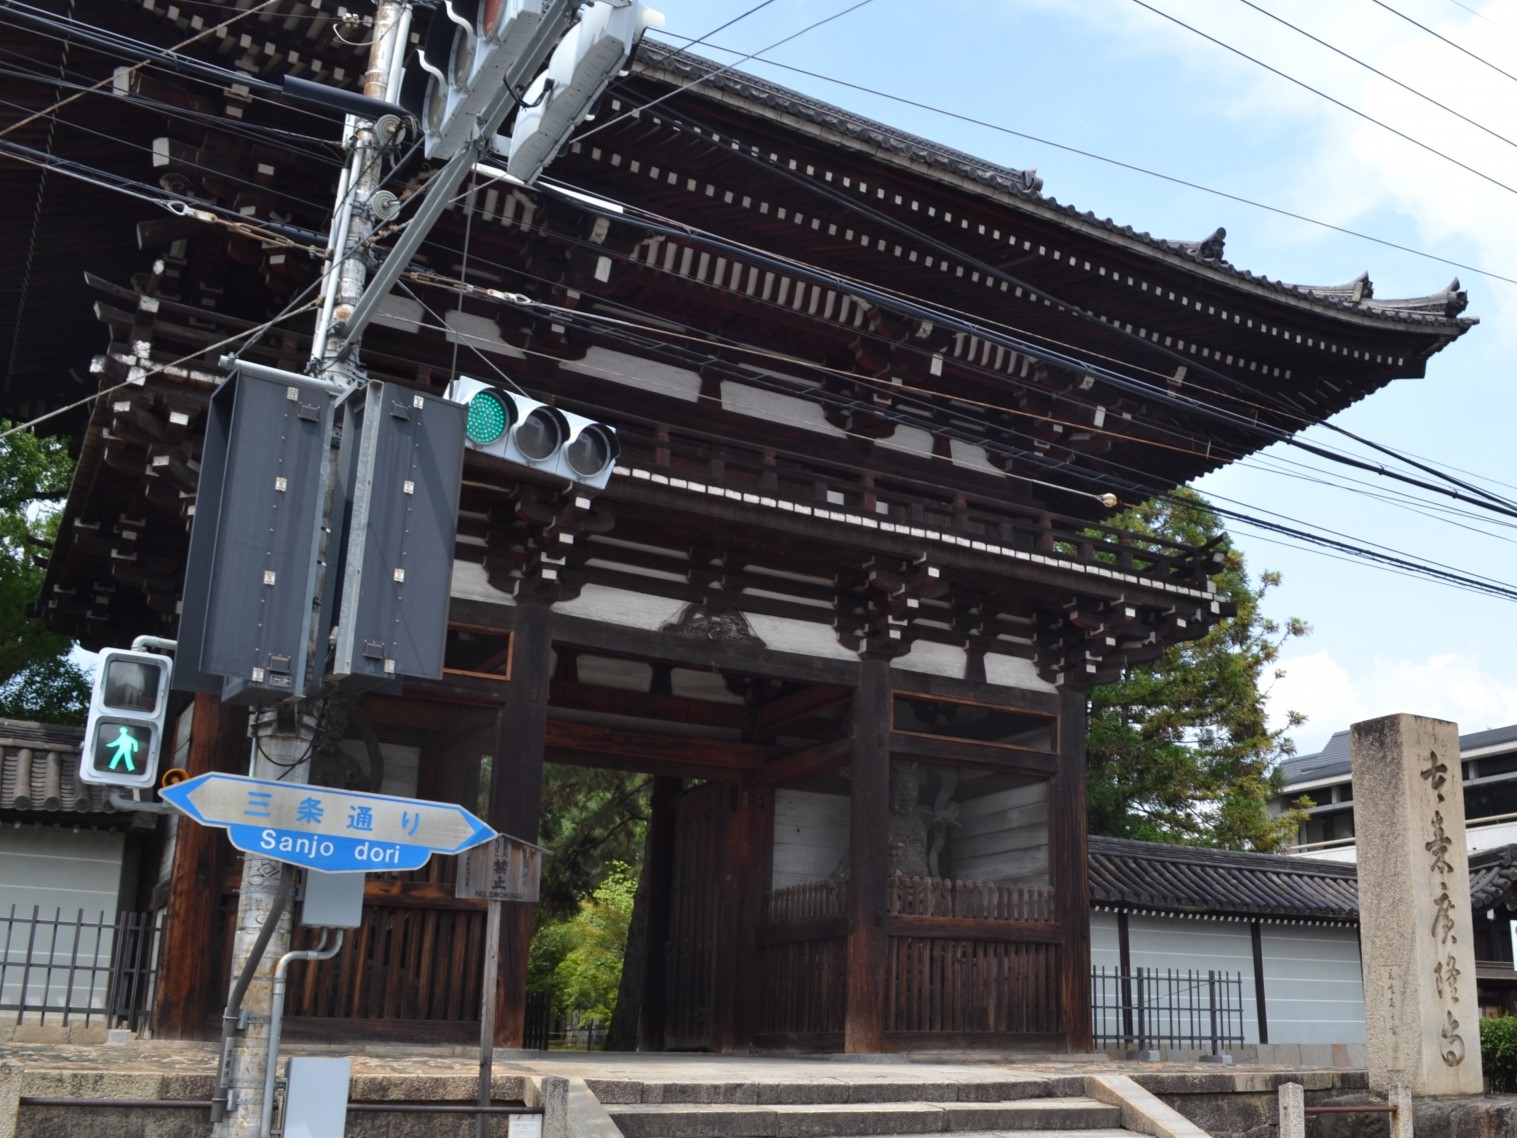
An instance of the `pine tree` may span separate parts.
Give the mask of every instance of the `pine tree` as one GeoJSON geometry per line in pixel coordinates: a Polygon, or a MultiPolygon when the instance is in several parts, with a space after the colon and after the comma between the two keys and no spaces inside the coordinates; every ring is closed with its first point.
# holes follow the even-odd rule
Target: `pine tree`
{"type": "Polygon", "coordinates": [[[1286,728],[1270,729],[1266,709],[1267,685],[1282,674],[1277,664],[1282,644],[1311,632],[1308,625],[1293,618],[1280,623],[1264,616],[1260,602],[1279,581],[1278,573],[1261,572],[1256,585],[1247,574],[1242,553],[1231,544],[1218,517],[1198,494],[1184,490],[1128,511],[1110,524],[1150,535],[1199,546],[1215,541],[1226,562],[1216,578],[1219,595],[1235,604],[1236,612],[1199,639],[1173,645],[1154,663],[1134,666],[1122,680],[1092,689],[1089,700],[1087,784],[1089,828],[1096,834],[1239,849],[1276,850],[1293,841],[1302,815],[1296,809],[1272,817],[1267,805],[1281,790],[1277,763],[1295,752],[1285,731],[1305,720],[1291,712],[1286,728]]]}

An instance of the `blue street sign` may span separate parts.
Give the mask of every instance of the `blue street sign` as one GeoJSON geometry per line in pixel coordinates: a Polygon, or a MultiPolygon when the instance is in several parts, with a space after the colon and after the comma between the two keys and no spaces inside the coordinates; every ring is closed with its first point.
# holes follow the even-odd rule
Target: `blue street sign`
{"type": "Polygon", "coordinates": [[[493,839],[496,831],[459,805],[285,783],[212,772],[160,790],[160,797],[199,823],[227,829],[233,846],[244,852],[325,872],[358,872],[418,869],[435,853],[455,854],[493,839]]]}

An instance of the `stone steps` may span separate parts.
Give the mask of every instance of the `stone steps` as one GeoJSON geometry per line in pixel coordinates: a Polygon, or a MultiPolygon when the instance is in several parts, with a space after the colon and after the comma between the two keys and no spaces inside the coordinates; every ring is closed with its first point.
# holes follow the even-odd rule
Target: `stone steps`
{"type": "Polygon", "coordinates": [[[935,1101],[922,1097],[919,1085],[917,1099],[842,1102],[756,1103],[709,1102],[605,1104],[605,1108],[625,1138],[875,1138],[886,1135],[980,1135],[1033,1134],[1046,1138],[1056,1135],[1098,1135],[1102,1138],[1131,1138],[1120,1126],[1120,1109],[1086,1097],[1028,1098],[1006,1101],[935,1101]]]}

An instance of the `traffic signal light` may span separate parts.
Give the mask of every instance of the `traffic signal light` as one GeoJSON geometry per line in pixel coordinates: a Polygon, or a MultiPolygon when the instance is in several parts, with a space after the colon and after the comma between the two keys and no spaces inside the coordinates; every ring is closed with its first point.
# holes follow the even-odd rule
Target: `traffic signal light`
{"type": "Polygon", "coordinates": [[[401,102],[422,120],[424,154],[430,159],[446,160],[480,132],[478,121],[503,83],[512,64],[523,53],[542,19],[543,0],[447,0],[434,14],[428,37],[403,82],[401,102]]]}
{"type": "Polygon", "coordinates": [[[597,0],[583,9],[579,23],[569,30],[552,54],[546,70],[528,87],[514,123],[507,158],[507,173],[531,185],[561,147],[575,125],[583,119],[613,76],[623,69],[646,28],[664,26],[664,15],[640,3],[613,4],[607,0],[597,0]]]}
{"type": "Polygon", "coordinates": [[[451,382],[446,397],[467,407],[466,445],[529,468],[554,475],[588,488],[600,490],[607,484],[621,450],[613,427],[464,376],[451,382]]]}
{"type": "Polygon", "coordinates": [[[107,648],[99,657],[81,758],[80,777],[84,782],[129,787],[147,787],[155,781],[170,688],[171,661],[166,657],[146,652],[107,648]]]}

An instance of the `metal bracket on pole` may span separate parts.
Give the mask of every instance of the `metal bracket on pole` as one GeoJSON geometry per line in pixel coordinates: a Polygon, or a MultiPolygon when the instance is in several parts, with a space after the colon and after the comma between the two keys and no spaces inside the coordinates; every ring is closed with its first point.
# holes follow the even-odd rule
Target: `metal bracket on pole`
{"type": "Polygon", "coordinates": [[[376,312],[378,305],[388,294],[449,203],[460,182],[479,157],[478,145],[493,136],[526,82],[540,70],[566,30],[577,10],[579,0],[554,0],[533,37],[480,118],[480,138],[454,155],[430,180],[421,206],[383,263],[376,270],[347,318],[337,326],[342,339],[335,355],[338,359],[346,358],[376,312]]]}

